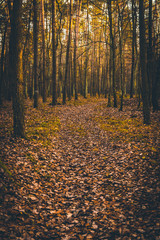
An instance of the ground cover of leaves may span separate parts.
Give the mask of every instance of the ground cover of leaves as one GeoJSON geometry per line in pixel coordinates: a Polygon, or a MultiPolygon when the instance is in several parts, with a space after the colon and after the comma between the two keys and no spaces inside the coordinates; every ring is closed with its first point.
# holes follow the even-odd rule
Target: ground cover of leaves
{"type": "Polygon", "coordinates": [[[60,105],[53,107],[48,103],[40,105],[39,110],[33,109],[31,101],[26,100],[26,139],[20,139],[12,137],[12,112],[10,103],[6,103],[0,110],[0,166],[1,184],[0,239],[60,239],[65,240],[78,239],[82,240],[96,239],[139,239],[156,240],[160,239],[159,228],[159,146],[160,135],[159,130],[159,113],[151,113],[152,124],[148,126],[143,125],[142,111],[137,109],[137,104],[136,100],[125,99],[124,111],[120,112],[114,108],[107,108],[106,99],[93,99],[68,102],[66,106],[60,105]]]}

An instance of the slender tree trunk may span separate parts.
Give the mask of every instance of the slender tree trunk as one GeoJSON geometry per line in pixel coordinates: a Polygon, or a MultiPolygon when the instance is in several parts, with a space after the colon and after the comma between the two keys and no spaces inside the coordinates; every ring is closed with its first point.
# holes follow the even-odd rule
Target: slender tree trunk
{"type": "Polygon", "coordinates": [[[108,6],[109,19],[110,25],[110,35],[111,41],[112,57],[112,75],[113,91],[114,103],[114,107],[117,107],[117,102],[116,91],[115,76],[115,45],[114,41],[115,41],[114,39],[112,25],[112,15],[111,4],[111,0],[107,0],[108,6]]]}
{"type": "Polygon", "coordinates": [[[160,66],[159,68],[160,64],[160,56],[159,56],[156,63],[156,66],[155,71],[156,69],[155,73],[156,71],[154,82],[152,88],[152,100],[153,108],[153,112],[156,111],[160,110],[158,102],[158,91],[159,87],[158,85],[160,81],[160,66]]]}
{"type": "Polygon", "coordinates": [[[2,45],[1,56],[1,63],[0,70],[1,68],[0,77],[0,104],[1,106],[3,102],[2,95],[2,89],[3,83],[4,69],[4,55],[5,43],[7,30],[8,24],[6,24],[5,27],[4,33],[2,41],[2,45]]]}
{"type": "Polygon", "coordinates": [[[76,4],[76,15],[75,30],[74,48],[74,78],[75,94],[75,100],[79,99],[78,98],[77,89],[77,52],[78,40],[79,24],[79,17],[81,5],[81,0],[77,0],[75,4],[76,4]]]}
{"type": "Polygon", "coordinates": [[[41,0],[41,19],[42,35],[42,44],[43,60],[43,93],[42,91],[43,98],[43,102],[46,102],[47,98],[46,85],[46,55],[45,40],[45,33],[44,18],[44,0],[41,0]]]}
{"type": "MultiPolygon", "coordinates": [[[[93,47],[92,60],[92,84],[91,86],[92,90],[91,88],[92,94],[92,96],[96,96],[96,79],[97,81],[96,76],[96,35],[94,31],[93,47]]],[[[95,27],[95,19],[93,20],[94,22],[94,29],[95,27]]]]}
{"type": "Polygon", "coordinates": [[[111,62],[112,58],[111,56],[112,52],[110,47],[110,52],[109,67],[109,72],[108,76],[109,74],[108,81],[108,102],[107,106],[110,107],[111,107],[111,87],[112,81],[111,83],[112,73],[112,60],[111,62]]]}
{"type": "Polygon", "coordinates": [[[111,93],[111,48],[112,47],[108,48],[109,44],[108,42],[110,41],[111,44],[111,39],[108,39],[107,36],[106,32],[107,28],[106,26],[107,24],[107,16],[106,18],[106,23],[104,31],[105,33],[105,38],[106,48],[106,52],[105,57],[106,61],[104,69],[104,76],[105,80],[104,85],[105,94],[105,98],[107,98],[107,92],[108,94],[108,101],[107,106],[110,107],[111,107],[111,95],[110,97],[111,93]],[[109,54],[109,50],[110,48],[110,56],[109,54]]]}
{"type": "Polygon", "coordinates": [[[46,52],[45,50],[46,56],[46,91],[47,97],[51,95],[51,91],[49,87],[50,85],[50,69],[52,68],[52,64],[50,64],[50,47],[49,49],[50,43],[50,34],[51,36],[50,31],[51,33],[50,28],[50,22],[53,20],[49,21],[48,20],[48,12],[47,10],[46,15],[45,29],[47,41],[46,42],[46,52]]]}
{"type": "Polygon", "coordinates": [[[52,3],[52,105],[56,105],[57,99],[56,82],[56,0],[53,0],[52,3]]]}
{"type": "Polygon", "coordinates": [[[33,33],[34,49],[34,107],[37,108],[38,106],[38,0],[33,0],[33,7],[34,11],[33,22],[33,33]]]}
{"type": "Polygon", "coordinates": [[[31,64],[29,61],[29,85],[28,94],[30,99],[32,99],[33,95],[33,91],[32,80],[32,69],[31,71],[32,67],[31,69],[31,64]]]}
{"type": "Polygon", "coordinates": [[[65,76],[63,90],[63,104],[67,103],[66,102],[66,97],[67,81],[68,74],[69,58],[69,54],[71,42],[72,36],[72,14],[73,0],[70,0],[70,16],[69,29],[68,40],[67,45],[66,60],[65,72],[65,76]]]}
{"type": "Polygon", "coordinates": [[[109,75],[108,77],[109,73],[109,66],[108,53],[108,49],[106,49],[106,58],[105,56],[106,62],[104,66],[104,81],[103,79],[104,82],[103,84],[104,86],[103,90],[104,89],[105,98],[107,98],[107,93],[109,96],[109,75]]]}
{"type": "Polygon", "coordinates": [[[149,0],[149,20],[148,24],[149,40],[148,55],[147,53],[148,59],[148,76],[149,92],[149,98],[151,104],[151,96],[152,90],[152,86],[154,82],[154,72],[153,68],[154,68],[153,64],[153,60],[152,43],[152,0],[149,0]]]}
{"type": "Polygon", "coordinates": [[[98,64],[97,73],[97,77],[98,83],[97,81],[98,87],[97,91],[98,89],[98,95],[100,98],[100,88],[101,90],[100,85],[100,76],[101,62],[101,32],[100,30],[99,41],[99,53],[98,64]]]}
{"type": "Polygon", "coordinates": [[[140,62],[141,68],[142,86],[142,92],[143,106],[143,110],[144,124],[150,124],[150,112],[149,95],[149,89],[147,75],[147,62],[146,45],[145,29],[144,12],[144,2],[143,0],[139,0],[139,20],[140,38],[140,62]]]}
{"type": "Polygon", "coordinates": [[[70,73],[69,85],[68,86],[70,90],[70,98],[67,99],[70,100],[71,100],[71,97],[73,97],[74,87],[74,79],[73,64],[73,55],[72,57],[73,54],[71,50],[70,52],[70,61],[69,65],[70,73]]]}
{"type": "Polygon", "coordinates": [[[137,80],[138,88],[138,104],[137,108],[139,109],[141,104],[141,96],[142,92],[141,81],[140,82],[141,78],[140,80],[141,74],[141,69],[139,68],[141,68],[140,64],[140,60],[139,58],[138,64],[138,68],[137,73],[138,71],[137,76],[138,82],[137,80]]]}
{"type": "Polygon", "coordinates": [[[133,83],[134,77],[133,79],[135,67],[135,50],[134,52],[135,48],[136,35],[135,30],[136,32],[135,25],[135,5],[134,0],[132,0],[132,64],[131,75],[130,90],[130,98],[133,98],[133,83]]]}
{"type": "MultiPolygon", "coordinates": [[[[157,91],[157,79],[155,73],[158,68],[156,69],[153,63],[153,58],[152,35],[152,25],[153,27],[152,20],[152,0],[149,0],[149,21],[148,25],[149,35],[149,43],[148,60],[148,70],[149,82],[150,90],[152,89],[152,99],[153,111],[157,111],[158,109],[157,91]],[[152,85],[152,88],[151,87],[152,85]]],[[[151,91],[150,94],[151,96],[151,91]]]]}
{"type": "Polygon", "coordinates": [[[78,98],[77,89],[77,52],[78,36],[78,13],[79,9],[78,11],[79,5],[79,0],[77,0],[75,4],[76,4],[76,17],[75,28],[75,32],[74,47],[74,80],[75,96],[75,100],[79,99],[78,98]]]}
{"type": "Polygon", "coordinates": [[[69,65],[68,68],[69,68],[68,72],[67,87],[67,95],[69,102],[71,99],[71,94],[72,96],[71,92],[71,88],[73,84],[74,78],[74,74],[72,66],[73,65],[72,56],[72,52],[70,51],[69,61],[69,65]]]}
{"type": "Polygon", "coordinates": [[[12,78],[13,94],[13,98],[12,96],[13,102],[13,127],[15,136],[21,137],[25,137],[25,132],[24,127],[25,129],[24,122],[24,104],[23,83],[23,75],[22,50],[22,0],[14,0],[13,7],[12,15],[11,28],[11,36],[10,34],[11,39],[10,44],[11,42],[10,51],[11,49],[10,58],[10,68],[12,78]]]}
{"type": "Polygon", "coordinates": [[[123,28],[123,17],[121,12],[120,11],[119,7],[118,6],[119,16],[118,21],[119,37],[119,43],[120,59],[120,74],[121,90],[121,95],[120,99],[121,99],[120,105],[120,109],[118,110],[122,111],[123,109],[123,97],[124,93],[123,84],[123,57],[122,53],[123,43],[123,32],[122,34],[123,28]]]}
{"type": "Polygon", "coordinates": [[[27,33],[26,35],[24,44],[23,49],[23,70],[24,86],[24,95],[26,99],[28,95],[27,75],[27,67],[28,61],[29,51],[29,47],[27,47],[29,39],[30,30],[31,16],[31,3],[30,5],[30,10],[28,20],[28,26],[27,33]]]}
{"type": "Polygon", "coordinates": [[[105,99],[107,96],[106,92],[106,88],[107,88],[105,79],[106,77],[105,64],[102,66],[102,70],[101,81],[101,93],[104,94],[105,94],[105,99]]]}
{"type": "MultiPolygon", "coordinates": [[[[124,89],[123,82],[123,67],[122,52],[122,43],[121,43],[120,44],[120,72],[121,86],[121,96],[120,111],[124,110],[123,109],[123,102],[124,90],[123,87],[124,89]]],[[[121,42],[121,39],[120,41],[121,42]]]]}
{"type": "Polygon", "coordinates": [[[83,69],[82,71],[83,68],[82,57],[80,63],[78,63],[79,67],[79,80],[80,80],[78,89],[79,89],[80,94],[83,96],[83,69]]]}
{"type": "Polygon", "coordinates": [[[62,51],[63,47],[62,43],[60,43],[61,47],[60,46],[60,50],[58,62],[58,87],[59,85],[58,90],[59,88],[58,96],[61,97],[62,89],[61,88],[63,84],[62,78],[63,80],[63,75],[62,60],[62,51]]]}
{"type": "Polygon", "coordinates": [[[86,46],[86,50],[85,48],[86,53],[84,67],[84,85],[83,92],[84,98],[87,98],[87,70],[88,66],[89,54],[89,17],[88,8],[89,4],[88,1],[90,0],[87,0],[87,20],[86,18],[87,22],[87,33],[88,33],[86,37],[87,37],[86,46]]]}

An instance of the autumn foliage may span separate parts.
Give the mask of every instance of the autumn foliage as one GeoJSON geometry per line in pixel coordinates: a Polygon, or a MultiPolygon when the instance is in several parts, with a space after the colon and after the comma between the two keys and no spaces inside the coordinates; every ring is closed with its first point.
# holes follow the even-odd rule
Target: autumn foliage
{"type": "Polygon", "coordinates": [[[64,105],[58,105],[53,107],[48,103],[40,103],[39,109],[32,108],[32,101],[27,100],[25,104],[26,112],[26,139],[13,138],[12,131],[12,112],[11,104],[6,102],[0,112],[0,134],[1,140],[0,144],[1,204],[1,220],[0,233],[1,239],[130,239],[157,239],[159,235],[158,199],[159,179],[159,113],[151,113],[152,125],[143,125],[141,108],[137,110],[137,100],[127,98],[124,102],[124,113],[114,108],[107,108],[106,98],[91,98],[87,99],[79,98],[78,102],[73,100],[64,105]]]}

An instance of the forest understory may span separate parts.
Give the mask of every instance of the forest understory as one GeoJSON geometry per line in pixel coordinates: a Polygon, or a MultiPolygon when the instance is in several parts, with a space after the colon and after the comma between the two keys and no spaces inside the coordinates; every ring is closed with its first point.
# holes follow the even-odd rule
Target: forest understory
{"type": "Polygon", "coordinates": [[[80,100],[68,102],[64,105],[51,106],[48,102],[40,105],[37,110],[32,107],[33,103],[29,100],[25,101],[26,111],[25,115],[26,129],[26,138],[14,138],[12,134],[12,108],[11,103],[6,102],[0,110],[0,170],[1,182],[0,239],[50,239],[75,240],[104,239],[108,240],[121,239],[160,240],[159,197],[159,152],[160,137],[159,126],[160,116],[159,112],[151,113],[151,126],[143,125],[142,109],[137,109],[138,103],[136,99],[124,99],[124,111],[120,112],[117,108],[108,108],[106,99],[100,98],[90,98],[86,100],[80,98],[80,100]]]}

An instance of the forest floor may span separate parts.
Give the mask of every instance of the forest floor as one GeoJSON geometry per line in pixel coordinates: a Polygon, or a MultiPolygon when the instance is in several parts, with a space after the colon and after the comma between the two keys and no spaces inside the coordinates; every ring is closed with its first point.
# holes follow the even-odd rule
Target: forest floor
{"type": "Polygon", "coordinates": [[[44,104],[40,103],[39,109],[34,109],[30,100],[26,100],[26,139],[20,139],[12,137],[12,111],[11,104],[7,102],[0,110],[0,174],[1,180],[0,239],[41,239],[79,240],[100,239],[112,240],[117,239],[137,239],[160,240],[159,197],[159,185],[160,133],[159,129],[160,113],[151,113],[151,126],[143,125],[142,111],[137,109],[137,99],[125,99],[123,112],[113,108],[108,108],[105,99],[91,99],[85,100],[72,101],[64,105],[51,106],[48,102],[44,104]]]}

